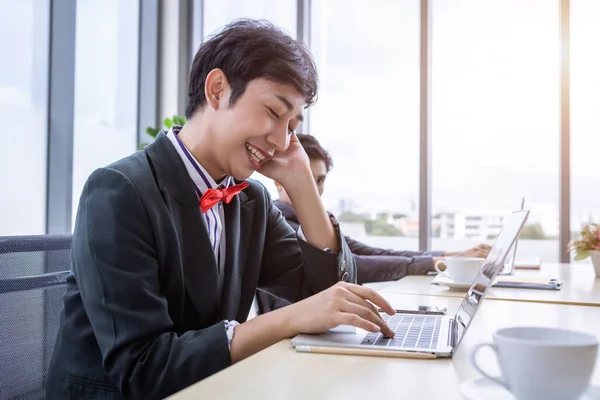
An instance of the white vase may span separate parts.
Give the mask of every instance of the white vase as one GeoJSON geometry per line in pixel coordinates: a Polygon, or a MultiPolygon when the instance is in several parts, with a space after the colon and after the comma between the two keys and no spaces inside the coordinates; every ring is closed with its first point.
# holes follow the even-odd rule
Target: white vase
{"type": "Polygon", "coordinates": [[[600,250],[594,250],[592,251],[591,251],[590,255],[595,272],[596,276],[600,278],[600,250]]]}

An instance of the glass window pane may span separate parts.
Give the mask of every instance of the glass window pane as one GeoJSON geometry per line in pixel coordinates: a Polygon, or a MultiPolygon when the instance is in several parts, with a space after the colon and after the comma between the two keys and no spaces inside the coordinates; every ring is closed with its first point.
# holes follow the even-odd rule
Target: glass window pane
{"type": "Polygon", "coordinates": [[[203,30],[205,36],[214,33],[233,20],[239,18],[267,19],[274,24],[286,30],[292,37],[296,37],[297,24],[296,9],[296,0],[254,0],[250,1],[244,0],[204,0],[204,23],[203,30]]]}
{"type": "Polygon", "coordinates": [[[0,164],[2,192],[0,199],[0,235],[44,234],[46,224],[47,123],[48,95],[49,31],[49,0],[0,0],[0,53],[5,56],[0,65],[0,120],[3,124],[0,134],[0,139],[3,144],[0,148],[0,164]]]}
{"type": "Polygon", "coordinates": [[[432,172],[432,231],[436,237],[433,241],[435,247],[445,250],[458,250],[494,238],[501,226],[501,216],[519,207],[524,196],[531,214],[520,240],[518,259],[540,256],[543,261],[558,261],[558,203],[559,131],[559,1],[537,0],[456,0],[451,2],[433,2],[432,172]]]}
{"type": "MultiPolygon", "coordinates": [[[[286,30],[289,35],[295,38],[297,29],[297,11],[296,0],[255,0],[251,1],[243,0],[204,0],[204,23],[203,27],[204,37],[217,32],[234,19],[241,18],[266,19],[277,26],[286,30]]],[[[258,180],[267,188],[273,199],[277,199],[277,190],[272,180],[258,173],[254,173],[251,178],[258,180]]]]}
{"type": "Polygon", "coordinates": [[[311,48],[316,60],[320,78],[319,98],[310,115],[310,131],[331,154],[334,166],[327,179],[323,199],[327,208],[339,216],[348,235],[375,246],[402,249],[418,249],[419,107],[419,0],[379,0],[376,8],[369,0],[313,0],[312,5],[311,28],[311,48]]]}
{"type": "MultiPolygon", "coordinates": [[[[571,86],[571,229],[576,237],[583,224],[591,222],[600,224],[600,182],[598,178],[600,169],[600,115],[599,111],[600,97],[600,50],[598,46],[598,38],[600,38],[600,3],[596,0],[572,0],[571,5],[571,72],[570,76],[571,86]]],[[[592,262],[588,257],[585,262],[592,262]]]]}
{"type": "Polygon", "coordinates": [[[74,149],[73,172],[73,221],[74,221],[82,188],[89,175],[96,169],[107,165],[134,152],[137,146],[137,110],[138,46],[139,7],[138,0],[79,0],[77,5],[75,71],[74,149]]]}

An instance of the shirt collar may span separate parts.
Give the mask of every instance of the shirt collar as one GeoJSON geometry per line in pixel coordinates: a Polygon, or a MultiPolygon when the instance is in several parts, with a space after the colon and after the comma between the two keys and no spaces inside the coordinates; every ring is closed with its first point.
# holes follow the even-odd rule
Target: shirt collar
{"type": "Polygon", "coordinates": [[[174,126],[168,131],[166,136],[170,139],[173,145],[180,156],[185,166],[188,173],[194,184],[196,192],[199,196],[210,188],[214,189],[220,186],[223,187],[230,187],[232,180],[231,176],[227,176],[218,183],[211,177],[200,163],[185,146],[177,136],[182,128],[181,126],[174,126]]]}

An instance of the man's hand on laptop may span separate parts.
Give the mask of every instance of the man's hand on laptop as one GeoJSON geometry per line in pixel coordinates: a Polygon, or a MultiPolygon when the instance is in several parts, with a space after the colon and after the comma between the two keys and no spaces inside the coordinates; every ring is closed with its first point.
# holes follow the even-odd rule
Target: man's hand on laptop
{"type": "Polygon", "coordinates": [[[486,258],[491,250],[491,246],[484,244],[477,245],[477,246],[462,252],[448,252],[444,254],[444,256],[461,257],[467,257],[486,258]]]}
{"type": "Polygon", "coordinates": [[[375,290],[358,285],[340,282],[328,289],[285,308],[287,315],[286,321],[292,337],[300,333],[313,334],[322,333],[339,325],[351,325],[372,332],[380,332],[387,337],[393,337],[394,333],[382,319],[379,313],[378,307],[391,316],[395,314],[394,308],[375,290]]]}

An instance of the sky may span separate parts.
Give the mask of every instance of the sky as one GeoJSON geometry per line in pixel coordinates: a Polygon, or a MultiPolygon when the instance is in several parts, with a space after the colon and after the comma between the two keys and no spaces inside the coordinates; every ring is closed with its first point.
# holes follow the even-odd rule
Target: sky
{"type": "MultiPolygon", "coordinates": [[[[558,209],[560,100],[558,0],[439,0],[433,2],[431,123],[432,205],[434,212],[453,209],[512,208],[518,206],[523,195],[534,204],[552,203],[558,209]]],[[[331,152],[335,166],[328,179],[324,202],[332,210],[344,198],[359,211],[411,211],[411,204],[418,204],[419,128],[419,0],[312,0],[311,46],[320,76],[319,101],[310,111],[308,130],[331,152]]],[[[134,0],[78,0],[77,5],[74,171],[74,208],[85,179],[95,169],[135,151],[135,118],[137,21],[138,3],[134,0]]],[[[5,226],[19,226],[20,233],[43,231],[45,189],[48,0],[0,0],[0,23],[0,51],[11,55],[10,62],[0,63],[0,117],[7,127],[14,121],[28,125],[26,134],[5,128],[0,135],[9,146],[0,146],[0,164],[3,190],[9,195],[0,196],[0,218],[5,226]]],[[[572,213],[600,208],[599,164],[600,128],[599,98],[600,88],[600,51],[595,40],[600,36],[600,1],[572,0],[571,130],[572,134],[572,213]]],[[[296,34],[295,0],[205,0],[204,33],[212,33],[234,17],[266,18],[296,34]]]]}

